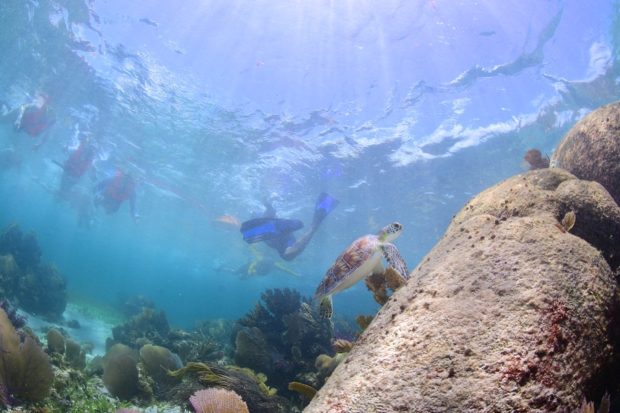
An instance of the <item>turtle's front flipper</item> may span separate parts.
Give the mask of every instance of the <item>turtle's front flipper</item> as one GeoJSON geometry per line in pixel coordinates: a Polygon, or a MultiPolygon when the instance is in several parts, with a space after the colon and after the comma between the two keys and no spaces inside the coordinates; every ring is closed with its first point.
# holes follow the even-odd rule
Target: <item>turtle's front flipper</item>
{"type": "Polygon", "coordinates": [[[331,319],[333,312],[333,304],[332,300],[331,295],[325,295],[321,300],[319,304],[319,313],[322,318],[327,319],[331,319]]]}
{"type": "Polygon", "coordinates": [[[391,267],[395,270],[406,280],[409,278],[408,270],[405,262],[395,245],[388,243],[384,243],[381,247],[385,258],[389,265],[391,267]]]}

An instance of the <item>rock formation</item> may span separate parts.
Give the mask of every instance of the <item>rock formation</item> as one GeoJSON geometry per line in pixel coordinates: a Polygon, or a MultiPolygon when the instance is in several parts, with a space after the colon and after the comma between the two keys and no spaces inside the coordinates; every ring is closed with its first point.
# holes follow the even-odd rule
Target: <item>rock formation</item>
{"type": "Polygon", "coordinates": [[[602,107],[590,113],[573,127],[563,139],[553,155],[552,164],[567,170],[580,179],[596,181],[602,184],[620,206],[620,101],[602,107]]]}
{"type": "Polygon", "coordinates": [[[558,412],[578,408],[583,397],[598,401],[606,388],[613,367],[615,338],[611,333],[618,304],[616,277],[619,264],[620,209],[600,183],[581,181],[562,169],[542,169],[515,176],[479,194],[456,215],[444,236],[412,273],[409,282],[392,296],[306,409],[304,413],[421,412],[558,412]],[[571,211],[576,215],[575,226],[568,231],[562,225],[563,217],[571,211]]]}

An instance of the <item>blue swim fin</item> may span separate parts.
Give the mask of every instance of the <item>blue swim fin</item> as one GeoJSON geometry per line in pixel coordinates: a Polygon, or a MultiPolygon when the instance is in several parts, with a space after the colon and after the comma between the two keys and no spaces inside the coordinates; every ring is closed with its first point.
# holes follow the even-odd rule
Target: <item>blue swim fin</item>
{"type": "Polygon", "coordinates": [[[299,220],[293,220],[274,218],[267,218],[263,217],[250,220],[242,223],[240,230],[243,235],[244,240],[249,243],[253,243],[280,238],[289,234],[303,227],[303,223],[299,220]]]}
{"type": "Polygon", "coordinates": [[[321,193],[318,198],[315,205],[315,209],[313,221],[314,225],[318,225],[340,202],[326,193],[321,193]]]}

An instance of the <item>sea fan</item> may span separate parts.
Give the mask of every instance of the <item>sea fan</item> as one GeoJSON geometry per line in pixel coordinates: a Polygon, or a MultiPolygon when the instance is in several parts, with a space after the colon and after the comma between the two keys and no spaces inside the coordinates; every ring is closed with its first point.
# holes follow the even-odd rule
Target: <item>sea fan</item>
{"type": "Polygon", "coordinates": [[[197,391],[190,398],[190,402],[196,413],[249,413],[247,405],[239,395],[233,391],[227,390],[220,388],[210,388],[197,391]]]}

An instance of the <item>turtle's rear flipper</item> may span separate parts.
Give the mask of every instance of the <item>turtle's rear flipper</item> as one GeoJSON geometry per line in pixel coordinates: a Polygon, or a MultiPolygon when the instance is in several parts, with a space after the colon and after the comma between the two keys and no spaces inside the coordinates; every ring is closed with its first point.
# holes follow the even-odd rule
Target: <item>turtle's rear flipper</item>
{"type": "Polygon", "coordinates": [[[405,262],[398,250],[392,243],[386,243],[381,246],[384,256],[390,267],[391,267],[400,274],[406,281],[409,277],[409,273],[405,262]]]}
{"type": "Polygon", "coordinates": [[[331,319],[331,318],[333,314],[333,304],[332,300],[331,295],[327,295],[322,298],[319,304],[319,313],[322,318],[327,319],[331,319]]]}

